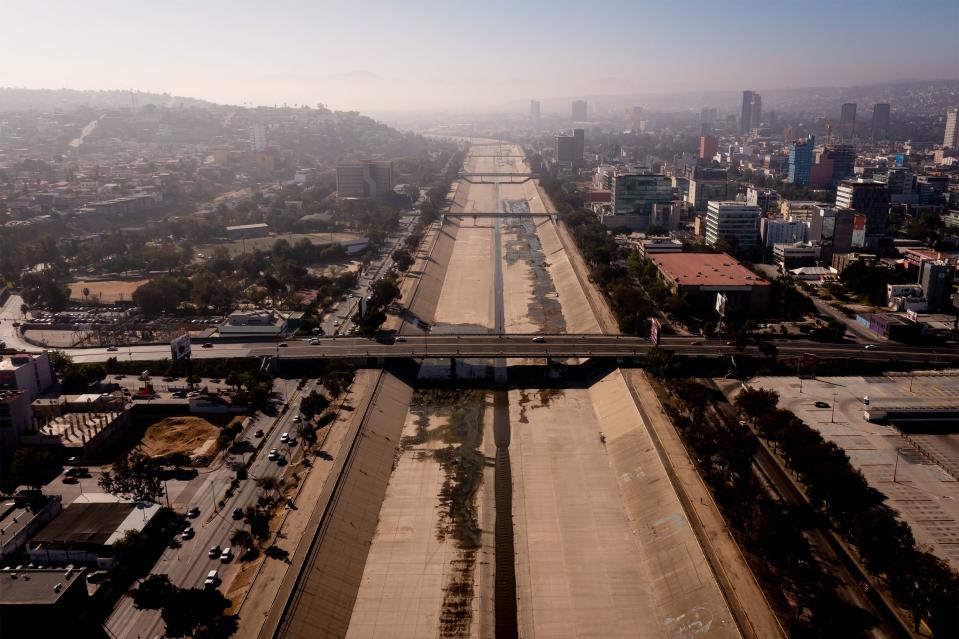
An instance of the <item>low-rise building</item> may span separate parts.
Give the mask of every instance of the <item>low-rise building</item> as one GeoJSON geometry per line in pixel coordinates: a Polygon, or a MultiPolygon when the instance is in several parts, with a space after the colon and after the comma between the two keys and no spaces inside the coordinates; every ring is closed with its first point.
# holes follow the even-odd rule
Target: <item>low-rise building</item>
{"type": "Polygon", "coordinates": [[[250,311],[235,311],[229,315],[225,322],[218,326],[218,332],[225,336],[248,335],[281,335],[287,331],[287,319],[275,311],[269,310],[252,310],[250,311]]]}
{"type": "Polygon", "coordinates": [[[39,495],[28,503],[20,504],[13,498],[0,502],[0,559],[13,555],[25,547],[30,538],[44,525],[58,515],[62,510],[62,498],[58,495],[39,495]]]}
{"type": "Polygon", "coordinates": [[[269,225],[265,223],[250,224],[231,226],[226,227],[226,231],[227,235],[230,240],[238,240],[265,237],[269,236],[269,225]]]}
{"type": "Polygon", "coordinates": [[[645,257],[652,255],[666,253],[681,253],[683,250],[683,244],[680,240],[669,237],[647,237],[636,241],[636,245],[641,255],[645,257]]]}
{"type": "Polygon", "coordinates": [[[714,307],[719,293],[726,295],[726,313],[763,313],[768,306],[771,294],[771,287],[769,283],[745,267],[729,255],[724,253],[669,253],[649,256],[656,265],[660,276],[673,292],[684,297],[692,304],[714,307]]]}
{"type": "Polygon", "coordinates": [[[816,265],[819,260],[820,254],[820,247],[814,245],[798,242],[796,243],[782,243],[773,245],[773,256],[776,263],[780,265],[783,271],[790,270],[802,267],[812,267],[816,265]]]}
{"type": "Polygon", "coordinates": [[[85,568],[15,568],[5,567],[0,572],[0,616],[4,636],[14,637],[75,636],[89,608],[89,599],[85,577],[85,568]]]}
{"type": "Polygon", "coordinates": [[[147,528],[161,508],[158,504],[128,501],[104,493],[86,493],[63,509],[61,513],[40,530],[28,543],[27,550],[32,562],[39,565],[87,565],[109,568],[113,562],[113,545],[131,531],[139,532],[147,528]]]}
{"type": "Polygon", "coordinates": [[[48,354],[44,352],[39,354],[19,353],[11,355],[0,356],[0,389],[15,390],[22,390],[27,394],[31,402],[49,389],[54,384],[54,377],[48,354]]]}
{"type": "Polygon", "coordinates": [[[26,392],[19,390],[0,390],[0,463],[6,463],[11,459],[13,453],[19,445],[20,438],[24,433],[29,432],[33,418],[33,414],[29,396],[26,392]]]}

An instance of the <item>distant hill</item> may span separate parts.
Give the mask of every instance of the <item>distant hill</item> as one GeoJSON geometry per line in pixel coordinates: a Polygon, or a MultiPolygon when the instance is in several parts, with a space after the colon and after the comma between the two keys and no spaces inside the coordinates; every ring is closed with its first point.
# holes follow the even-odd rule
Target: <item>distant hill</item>
{"type": "Polygon", "coordinates": [[[64,89],[51,90],[45,89],[29,89],[0,87],[0,112],[26,111],[36,109],[42,111],[71,110],[81,107],[89,107],[97,109],[128,108],[134,105],[141,107],[151,104],[158,106],[213,106],[213,103],[193,98],[145,92],[124,90],[109,90],[95,91],[64,89]]]}

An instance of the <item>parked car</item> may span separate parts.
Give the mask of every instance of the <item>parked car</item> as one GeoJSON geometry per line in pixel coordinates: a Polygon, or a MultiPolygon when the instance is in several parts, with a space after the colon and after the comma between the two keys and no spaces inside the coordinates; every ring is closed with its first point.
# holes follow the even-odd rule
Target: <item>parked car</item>
{"type": "Polygon", "coordinates": [[[818,408],[829,408],[830,406],[827,402],[821,401],[816,401],[814,405],[818,408]]]}
{"type": "Polygon", "coordinates": [[[200,515],[200,511],[199,507],[192,507],[187,513],[187,517],[192,518],[196,518],[200,515]]]}
{"type": "Polygon", "coordinates": [[[276,461],[279,455],[278,450],[275,448],[271,448],[268,454],[268,460],[271,461],[276,461]]]}
{"type": "Polygon", "coordinates": [[[227,563],[232,560],[233,556],[232,547],[227,547],[222,550],[220,555],[220,559],[222,563],[227,563]]]}
{"type": "Polygon", "coordinates": [[[264,435],[264,431],[261,429],[257,429],[254,434],[256,438],[262,438],[264,435]]]}
{"type": "Polygon", "coordinates": [[[542,336],[536,336],[532,338],[533,343],[534,342],[541,343],[545,342],[545,338],[542,336]]]}
{"type": "Polygon", "coordinates": [[[116,352],[119,350],[117,346],[112,345],[106,348],[106,350],[109,352],[116,352]]]}
{"type": "Polygon", "coordinates": [[[286,342],[282,342],[278,344],[278,347],[282,347],[283,348],[288,347],[288,345],[286,342]]]}
{"type": "Polygon", "coordinates": [[[181,534],[181,538],[184,540],[189,540],[195,535],[195,531],[192,527],[188,526],[183,531],[181,534]]]}
{"type": "Polygon", "coordinates": [[[239,520],[243,519],[244,515],[242,508],[237,507],[233,509],[232,514],[232,518],[235,520],[239,520]]]}
{"type": "Polygon", "coordinates": [[[205,342],[202,344],[202,348],[213,348],[213,343],[211,342],[205,342]]]}
{"type": "Polygon", "coordinates": [[[216,559],[220,556],[221,550],[218,545],[210,548],[208,552],[208,557],[212,559],[216,559]]]}

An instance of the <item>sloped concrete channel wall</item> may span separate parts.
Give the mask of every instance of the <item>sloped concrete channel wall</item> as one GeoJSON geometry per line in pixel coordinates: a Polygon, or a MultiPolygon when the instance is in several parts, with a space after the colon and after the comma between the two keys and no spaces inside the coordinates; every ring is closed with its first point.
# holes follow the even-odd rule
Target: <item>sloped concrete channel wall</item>
{"type": "Polygon", "coordinates": [[[360,420],[354,444],[345,453],[344,466],[328,508],[285,611],[276,636],[294,638],[343,637],[347,634],[350,619],[393,465],[413,390],[394,376],[384,374],[377,385],[365,419],[360,420]]]}

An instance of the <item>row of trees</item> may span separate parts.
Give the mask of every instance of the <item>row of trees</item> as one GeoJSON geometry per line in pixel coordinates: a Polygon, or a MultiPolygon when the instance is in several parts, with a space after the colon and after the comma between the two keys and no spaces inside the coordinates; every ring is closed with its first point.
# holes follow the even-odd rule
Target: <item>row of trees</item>
{"type": "MultiPolygon", "coordinates": [[[[870,615],[838,594],[829,571],[817,558],[803,530],[817,526],[810,514],[772,497],[753,471],[754,459],[758,446],[757,438],[749,428],[715,410],[718,392],[688,378],[679,378],[666,383],[672,397],[664,406],[675,425],[738,543],[743,547],[752,567],[790,636],[803,637],[839,636],[844,637],[864,637],[875,622],[870,615]]],[[[675,372],[679,364],[676,357],[667,352],[660,352],[653,360],[654,366],[667,373],[675,372]]]]}
{"type": "Polygon", "coordinates": [[[895,512],[884,503],[886,497],[869,486],[862,474],[851,465],[845,452],[834,443],[825,441],[819,432],[805,424],[789,410],[777,408],[779,397],[773,390],[746,388],[737,396],[736,405],[743,415],[780,453],[788,466],[805,485],[807,494],[815,507],[827,517],[832,527],[857,548],[867,569],[884,583],[901,607],[913,613],[917,632],[921,620],[926,620],[937,638],[959,636],[959,617],[956,613],[959,596],[959,576],[941,559],[918,548],[909,525],[898,519],[895,512]]]}
{"type": "Polygon", "coordinates": [[[138,609],[149,609],[160,610],[161,617],[165,625],[165,637],[190,637],[208,639],[224,639],[232,635],[238,628],[238,620],[236,615],[224,615],[231,605],[231,601],[215,588],[182,588],[174,585],[166,574],[150,574],[131,593],[134,605],[138,609]]]}

